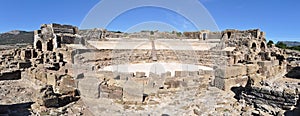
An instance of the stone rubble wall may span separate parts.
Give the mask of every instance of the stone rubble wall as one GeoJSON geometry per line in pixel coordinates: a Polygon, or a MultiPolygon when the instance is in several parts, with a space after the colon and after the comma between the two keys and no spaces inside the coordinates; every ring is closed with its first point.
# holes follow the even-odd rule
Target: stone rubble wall
{"type": "Polygon", "coordinates": [[[218,64],[217,60],[221,60],[225,61],[227,59],[220,59],[220,55],[211,51],[182,51],[178,50],[174,51],[170,50],[157,50],[157,61],[153,61],[151,57],[151,50],[103,50],[99,51],[93,51],[89,53],[87,53],[77,54],[77,60],[75,57],[76,62],[90,63],[95,64],[95,69],[99,69],[112,65],[125,64],[152,63],[158,62],[173,63],[193,64],[198,65],[213,67],[217,62],[218,64]]]}
{"type": "Polygon", "coordinates": [[[251,86],[250,88],[246,89],[246,91],[241,95],[241,99],[244,99],[247,103],[255,105],[256,107],[260,107],[263,103],[264,104],[271,106],[275,108],[281,108],[287,110],[291,110],[291,108],[297,105],[299,98],[299,92],[295,89],[286,88],[284,89],[274,89],[273,87],[265,86],[251,86]]]}

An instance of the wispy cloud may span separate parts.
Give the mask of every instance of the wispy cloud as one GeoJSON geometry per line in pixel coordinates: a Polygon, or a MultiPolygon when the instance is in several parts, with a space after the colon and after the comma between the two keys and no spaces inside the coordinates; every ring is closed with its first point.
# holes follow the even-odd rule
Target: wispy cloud
{"type": "Polygon", "coordinates": [[[198,0],[202,3],[214,1],[212,0],[198,0]]]}
{"type": "Polygon", "coordinates": [[[178,31],[181,31],[194,30],[195,27],[194,26],[190,21],[183,16],[180,15],[175,13],[169,13],[171,12],[167,13],[166,14],[166,18],[167,16],[169,20],[171,25],[172,25],[178,29],[178,31]]]}

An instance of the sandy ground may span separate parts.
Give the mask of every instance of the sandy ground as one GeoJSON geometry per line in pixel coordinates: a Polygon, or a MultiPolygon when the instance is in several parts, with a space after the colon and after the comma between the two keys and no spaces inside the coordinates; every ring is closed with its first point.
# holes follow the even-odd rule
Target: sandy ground
{"type": "Polygon", "coordinates": [[[108,114],[116,116],[160,116],[164,114],[172,116],[185,116],[183,115],[192,116],[196,116],[195,112],[199,112],[201,116],[215,115],[219,116],[236,115],[240,115],[240,108],[243,104],[237,104],[236,100],[233,98],[234,94],[230,92],[225,92],[213,87],[211,87],[206,90],[202,90],[200,94],[198,89],[192,89],[182,90],[174,93],[170,93],[160,94],[156,96],[152,96],[148,99],[159,104],[135,105],[126,105],[115,103],[115,101],[108,99],[102,99],[104,98],[98,99],[82,98],[85,104],[92,113],[98,115],[106,115],[108,114]]]}
{"type": "Polygon", "coordinates": [[[212,68],[208,67],[195,65],[189,64],[170,63],[169,63],[145,63],[141,64],[133,64],[121,65],[117,65],[105,67],[102,69],[99,70],[102,71],[109,71],[126,72],[145,72],[147,76],[151,72],[158,74],[164,73],[169,71],[173,77],[175,75],[175,71],[199,71],[200,69],[203,70],[213,70],[212,68]]]}
{"type": "MultiPolygon", "coordinates": [[[[196,41],[188,41],[172,40],[174,41],[168,40],[155,40],[155,48],[158,50],[200,50],[208,50],[217,45],[217,43],[202,42],[196,41]]],[[[151,41],[147,40],[143,40],[127,41],[121,40],[123,41],[89,41],[87,42],[98,49],[152,49],[152,46],[151,41]]]]}

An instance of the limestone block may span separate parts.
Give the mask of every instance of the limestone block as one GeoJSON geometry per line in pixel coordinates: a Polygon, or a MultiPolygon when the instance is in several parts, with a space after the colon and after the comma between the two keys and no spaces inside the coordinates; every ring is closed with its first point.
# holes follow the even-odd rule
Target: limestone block
{"type": "Polygon", "coordinates": [[[123,90],[123,101],[136,102],[142,102],[143,100],[143,85],[135,82],[133,80],[129,80],[125,82],[123,90]]]}
{"type": "Polygon", "coordinates": [[[189,72],[187,71],[175,71],[175,77],[188,77],[189,76],[189,72]]]}
{"type": "Polygon", "coordinates": [[[118,73],[119,76],[117,76],[121,79],[119,80],[127,80],[133,77],[134,77],[134,73],[127,73],[123,72],[125,73],[118,73]]]}
{"type": "Polygon", "coordinates": [[[47,83],[47,74],[44,72],[37,72],[36,75],[36,79],[44,83],[47,83]]]}
{"type": "Polygon", "coordinates": [[[225,90],[225,79],[224,78],[216,77],[214,81],[214,83],[215,87],[216,87],[222,90],[225,90]]]}
{"type": "Polygon", "coordinates": [[[30,68],[31,66],[31,62],[20,62],[19,61],[18,66],[19,69],[30,68]]]}
{"type": "Polygon", "coordinates": [[[77,90],[76,89],[76,84],[74,78],[68,75],[66,75],[62,77],[60,82],[59,89],[59,93],[63,95],[75,95],[77,90]]]}
{"type": "Polygon", "coordinates": [[[257,62],[260,67],[268,67],[272,66],[272,62],[270,61],[259,61],[257,62]]]}
{"type": "Polygon", "coordinates": [[[112,76],[114,75],[112,71],[100,71],[99,74],[104,74],[102,75],[106,78],[114,77],[112,76]]]}
{"type": "Polygon", "coordinates": [[[222,90],[226,91],[230,91],[232,87],[237,86],[245,86],[247,83],[248,79],[245,75],[245,77],[232,78],[226,79],[217,77],[214,79],[214,83],[215,87],[216,87],[222,90]]]}
{"type": "Polygon", "coordinates": [[[273,66],[275,66],[279,65],[279,60],[272,60],[271,62],[273,66]]]}
{"type": "Polygon", "coordinates": [[[245,87],[248,81],[248,76],[241,76],[239,77],[231,79],[233,80],[233,84],[232,82],[233,85],[231,86],[241,86],[245,87]]]}
{"type": "Polygon", "coordinates": [[[150,72],[149,75],[150,78],[155,77],[160,77],[160,75],[152,72],[150,72]]]}
{"type": "Polygon", "coordinates": [[[78,84],[78,88],[80,92],[81,96],[92,98],[99,98],[100,94],[99,88],[100,86],[100,82],[97,78],[91,77],[86,77],[83,79],[79,80],[78,84]]]}
{"type": "Polygon", "coordinates": [[[292,97],[297,96],[297,93],[295,89],[286,88],[288,89],[284,89],[283,94],[284,97],[289,98],[294,98],[292,97]]]}
{"type": "Polygon", "coordinates": [[[166,72],[161,74],[161,77],[164,78],[168,78],[172,76],[170,71],[168,71],[166,72]]]}
{"type": "MultiPolygon", "coordinates": [[[[123,91],[121,90],[114,90],[114,91],[108,94],[108,98],[113,99],[122,99],[123,95],[123,91]]],[[[101,94],[100,95],[101,97],[101,94]]]]}
{"type": "Polygon", "coordinates": [[[146,73],[144,72],[136,72],[135,78],[136,77],[137,78],[141,78],[146,77],[146,73]]]}
{"type": "Polygon", "coordinates": [[[259,71],[263,76],[268,76],[269,72],[270,72],[271,68],[270,66],[264,66],[260,68],[259,71]]]}
{"type": "Polygon", "coordinates": [[[254,85],[262,81],[263,78],[262,77],[257,75],[258,74],[251,74],[253,75],[249,75],[249,78],[251,83],[249,84],[254,85]]]}
{"type": "Polygon", "coordinates": [[[189,71],[189,75],[190,77],[194,77],[199,76],[199,72],[197,71],[189,71]]]}
{"type": "Polygon", "coordinates": [[[199,75],[204,75],[204,70],[200,69],[198,72],[199,75]]]}
{"type": "Polygon", "coordinates": [[[248,75],[247,74],[247,70],[246,66],[228,66],[228,67],[221,69],[216,69],[215,72],[215,76],[217,77],[226,79],[235,77],[240,76],[248,75]]]}
{"type": "Polygon", "coordinates": [[[54,93],[53,88],[51,85],[48,85],[44,86],[44,87],[40,89],[39,93],[37,93],[38,95],[37,100],[36,100],[39,105],[47,107],[58,107],[59,105],[58,96],[54,93]]]}
{"type": "Polygon", "coordinates": [[[247,69],[247,74],[249,74],[247,75],[256,74],[259,69],[258,65],[254,64],[248,64],[246,65],[247,69]]]}
{"type": "Polygon", "coordinates": [[[100,94],[100,98],[109,98],[109,93],[101,92],[100,94]]]}
{"type": "Polygon", "coordinates": [[[204,77],[210,77],[215,76],[215,72],[212,70],[203,70],[203,73],[204,77]]]}
{"type": "Polygon", "coordinates": [[[100,87],[100,93],[111,93],[113,91],[107,86],[109,85],[105,85],[101,84],[100,87]]]}
{"type": "Polygon", "coordinates": [[[47,83],[48,85],[52,85],[54,88],[57,84],[57,76],[54,74],[49,74],[51,73],[47,74],[47,83]]]}

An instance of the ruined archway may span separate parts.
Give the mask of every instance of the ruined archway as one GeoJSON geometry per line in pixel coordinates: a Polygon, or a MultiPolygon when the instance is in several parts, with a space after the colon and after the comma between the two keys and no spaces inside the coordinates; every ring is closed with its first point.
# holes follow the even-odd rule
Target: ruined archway
{"type": "Polygon", "coordinates": [[[41,52],[42,48],[42,43],[39,39],[36,43],[36,49],[40,50],[41,52]]]}
{"type": "Polygon", "coordinates": [[[261,51],[265,52],[266,48],[266,46],[264,42],[261,42],[261,46],[260,47],[261,51]]]}
{"type": "Polygon", "coordinates": [[[59,35],[56,39],[58,40],[56,40],[57,44],[57,48],[61,48],[61,39],[62,39],[59,35]]]}
{"type": "Polygon", "coordinates": [[[207,33],[203,33],[203,40],[206,40],[207,38],[207,33]]]}
{"type": "Polygon", "coordinates": [[[256,43],[254,43],[256,42],[252,43],[251,48],[252,50],[256,51],[257,47],[256,43]]]}
{"type": "Polygon", "coordinates": [[[51,38],[48,43],[47,41],[47,50],[49,51],[53,51],[53,40],[51,38]]]}
{"type": "Polygon", "coordinates": [[[232,34],[231,32],[227,32],[228,39],[230,39],[232,34]]]}

